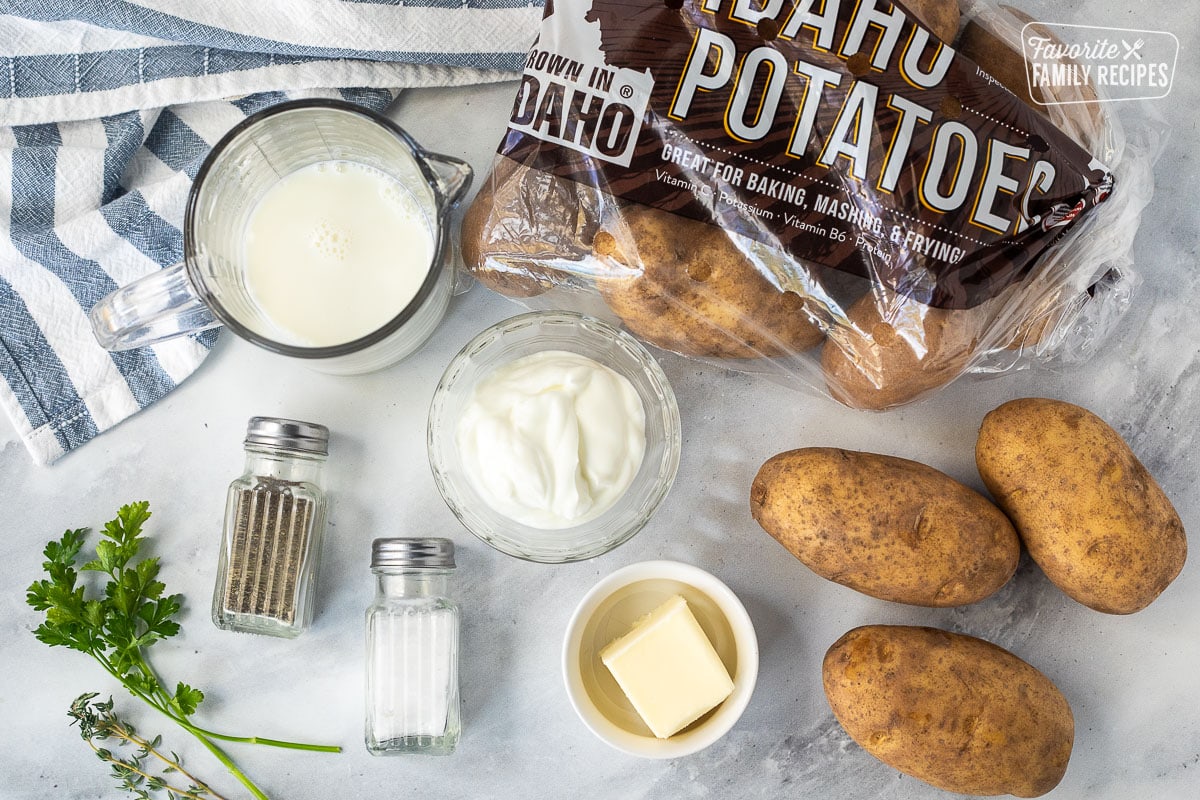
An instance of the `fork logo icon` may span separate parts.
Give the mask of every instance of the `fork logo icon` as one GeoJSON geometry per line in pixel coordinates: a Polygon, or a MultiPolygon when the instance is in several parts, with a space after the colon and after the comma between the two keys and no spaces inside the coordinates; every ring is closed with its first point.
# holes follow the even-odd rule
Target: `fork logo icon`
{"type": "Polygon", "coordinates": [[[1136,58],[1139,62],[1144,59],[1140,51],[1145,44],[1145,39],[1138,38],[1132,45],[1123,39],[1120,41],[1125,50],[1123,60],[1127,61],[1132,57],[1136,58]]]}

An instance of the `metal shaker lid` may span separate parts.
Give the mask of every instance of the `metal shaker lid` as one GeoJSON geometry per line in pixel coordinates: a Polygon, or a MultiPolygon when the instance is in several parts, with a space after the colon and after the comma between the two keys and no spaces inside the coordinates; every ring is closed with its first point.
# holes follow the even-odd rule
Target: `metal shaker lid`
{"type": "Polygon", "coordinates": [[[371,567],[451,568],[455,568],[454,553],[454,545],[451,540],[443,538],[378,538],[373,541],[371,567]]]}
{"type": "Polygon", "coordinates": [[[245,444],[263,445],[324,456],[328,455],[328,442],[329,432],[327,427],[319,424],[274,417],[256,416],[249,420],[245,444]]]}

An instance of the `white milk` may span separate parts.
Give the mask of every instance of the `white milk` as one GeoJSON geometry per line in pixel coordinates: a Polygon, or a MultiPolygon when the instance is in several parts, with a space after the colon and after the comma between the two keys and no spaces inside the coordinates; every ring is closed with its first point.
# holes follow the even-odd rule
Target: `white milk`
{"type": "Polygon", "coordinates": [[[405,186],[381,171],[352,162],[334,161],[312,164],[284,177],[268,190],[249,215],[245,237],[246,287],[265,316],[286,337],[303,346],[327,346],[345,343],[369,334],[391,320],[414,298],[429,271],[434,252],[432,225],[405,186]]]}

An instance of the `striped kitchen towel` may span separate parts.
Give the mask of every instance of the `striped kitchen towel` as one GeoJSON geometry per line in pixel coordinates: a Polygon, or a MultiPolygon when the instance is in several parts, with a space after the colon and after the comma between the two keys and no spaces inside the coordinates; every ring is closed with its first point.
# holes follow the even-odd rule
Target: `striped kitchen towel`
{"type": "Polygon", "coordinates": [[[94,303],[113,289],[182,258],[182,212],[191,181],[210,147],[239,120],[265,106],[295,97],[341,97],[381,111],[403,87],[473,83],[505,78],[519,68],[541,16],[540,0],[269,0],[203,3],[192,0],[0,0],[0,402],[37,463],[47,464],[163,396],[198,367],[215,339],[215,330],[122,354],[106,352],[95,343],[86,315],[94,303]]]}

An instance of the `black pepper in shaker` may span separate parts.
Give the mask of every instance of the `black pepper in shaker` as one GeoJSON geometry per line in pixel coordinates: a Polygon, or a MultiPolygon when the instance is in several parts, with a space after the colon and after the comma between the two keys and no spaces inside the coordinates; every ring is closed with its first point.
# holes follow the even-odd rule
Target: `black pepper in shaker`
{"type": "Polygon", "coordinates": [[[325,520],[326,500],[322,484],[322,472],[328,449],[328,428],[319,424],[269,417],[253,417],[249,422],[245,442],[246,462],[245,473],[230,484],[212,610],[213,622],[221,629],[294,638],[309,626],[313,613],[316,574],[318,569],[325,520]]]}

